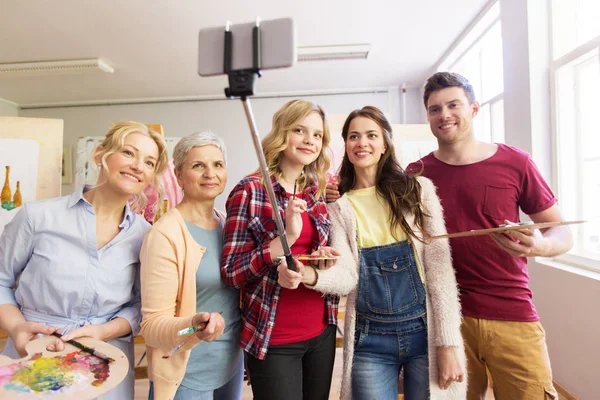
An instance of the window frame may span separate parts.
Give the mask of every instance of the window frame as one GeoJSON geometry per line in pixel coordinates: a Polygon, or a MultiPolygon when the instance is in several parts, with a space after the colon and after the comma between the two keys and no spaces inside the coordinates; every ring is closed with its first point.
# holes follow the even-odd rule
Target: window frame
{"type": "MultiPolygon", "coordinates": [[[[558,81],[561,69],[592,52],[596,51],[600,63],[600,35],[570,50],[555,60],[553,55],[555,50],[553,40],[555,33],[555,27],[551,3],[549,16],[550,38],[550,88],[551,102],[550,106],[552,153],[552,186],[557,189],[557,195],[562,197],[564,185],[561,179],[561,167],[563,163],[560,159],[560,117],[558,91],[560,85],[558,81]]],[[[590,254],[582,249],[576,253],[571,251],[553,258],[556,261],[571,266],[595,272],[600,272],[600,256],[590,254]]],[[[581,135],[578,131],[578,122],[579,118],[576,111],[573,128],[576,136],[576,171],[581,172],[583,167],[583,154],[581,154],[581,135]]],[[[579,220],[583,217],[580,213],[583,207],[579,204],[577,212],[579,220]]],[[[576,105],[577,101],[575,96],[575,110],[579,109],[576,105]]],[[[580,194],[577,198],[583,198],[580,194]]],[[[579,229],[577,226],[572,229],[579,229]]],[[[581,190],[579,185],[577,190],[581,190]]]]}
{"type": "MultiPolygon", "coordinates": [[[[450,71],[458,64],[481,42],[490,31],[497,27],[501,30],[501,22],[500,1],[496,0],[488,3],[471,25],[454,44],[438,63],[435,69],[437,72],[444,71],[450,71]]],[[[497,124],[495,120],[497,117],[493,111],[493,106],[500,102],[504,102],[504,87],[503,90],[492,97],[480,102],[480,114],[486,106],[489,110],[489,123],[485,126],[483,120],[483,115],[478,116],[481,118],[481,129],[476,130],[476,135],[480,139],[494,143],[505,143],[505,132],[497,133],[494,128],[497,124]]],[[[477,53],[479,71],[483,72],[483,64],[482,55],[481,51],[477,53]]],[[[483,96],[483,83],[480,72],[479,82],[471,82],[481,90],[481,96],[483,96]]],[[[501,116],[502,122],[501,126],[504,128],[504,111],[501,116]]]]}

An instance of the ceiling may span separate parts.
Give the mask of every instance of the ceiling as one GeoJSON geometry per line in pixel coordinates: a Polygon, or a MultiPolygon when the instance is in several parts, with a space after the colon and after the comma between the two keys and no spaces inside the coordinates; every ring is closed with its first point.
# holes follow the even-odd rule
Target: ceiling
{"type": "Polygon", "coordinates": [[[306,46],[371,43],[372,47],[368,60],[358,60],[299,63],[289,69],[265,71],[257,87],[259,93],[295,93],[328,92],[407,85],[420,86],[435,63],[486,4],[489,0],[422,0],[418,2],[405,0],[312,0],[294,1],[272,0],[224,0],[220,2],[200,0],[111,0],[93,1],[71,0],[41,0],[35,1],[1,0],[0,12],[0,63],[7,63],[102,57],[116,69],[113,74],[100,73],[11,78],[0,79],[0,97],[25,107],[34,105],[65,104],[205,96],[221,96],[226,85],[226,77],[200,78],[197,74],[197,35],[200,28],[223,25],[227,19],[235,23],[254,21],[257,15],[263,20],[291,16],[295,20],[298,46],[306,46]]]}

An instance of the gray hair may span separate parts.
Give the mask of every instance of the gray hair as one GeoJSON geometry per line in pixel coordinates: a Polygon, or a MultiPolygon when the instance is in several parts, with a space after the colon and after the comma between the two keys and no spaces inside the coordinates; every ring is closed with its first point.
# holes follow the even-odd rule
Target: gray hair
{"type": "Polygon", "coordinates": [[[182,138],[180,140],[176,145],[173,151],[173,162],[176,170],[180,170],[183,166],[188,153],[195,147],[201,147],[209,145],[215,146],[221,150],[225,164],[227,166],[227,160],[225,144],[221,138],[215,134],[209,131],[210,132],[196,132],[182,138]]]}

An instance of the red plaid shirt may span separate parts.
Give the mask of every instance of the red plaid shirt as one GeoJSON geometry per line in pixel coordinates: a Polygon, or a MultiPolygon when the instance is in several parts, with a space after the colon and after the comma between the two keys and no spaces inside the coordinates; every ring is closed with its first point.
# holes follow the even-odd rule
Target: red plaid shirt
{"type": "MultiPolygon", "coordinates": [[[[271,241],[277,237],[277,230],[271,205],[265,188],[261,181],[261,175],[257,172],[246,177],[236,185],[230,194],[226,204],[227,214],[224,231],[223,263],[221,273],[226,285],[242,289],[242,310],[243,328],[241,336],[241,344],[245,351],[262,361],[266,356],[277,310],[281,287],[278,283],[277,267],[279,260],[272,260],[269,246],[271,241]]],[[[313,251],[327,243],[330,223],[324,198],[316,199],[317,187],[308,187],[302,196],[307,203],[308,214],[315,224],[318,234],[313,240],[312,247],[313,251]]],[[[326,295],[325,300],[328,324],[336,324],[339,300],[338,296],[326,295]]],[[[280,214],[284,219],[284,210],[288,200],[285,189],[272,177],[273,186],[280,214]]]]}

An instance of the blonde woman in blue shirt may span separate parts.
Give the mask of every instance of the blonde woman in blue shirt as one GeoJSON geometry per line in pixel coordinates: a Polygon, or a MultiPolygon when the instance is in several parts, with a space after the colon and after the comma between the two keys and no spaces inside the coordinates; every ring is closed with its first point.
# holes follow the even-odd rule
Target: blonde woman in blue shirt
{"type": "Polygon", "coordinates": [[[48,349],[60,351],[65,341],[81,337],[91,337],[105,341],[121,349],[129,357],[130,365],[128,376],[113,390],[100,398],[104,399],[133,399],[133,336],[138,333],[141,316],[139,288],[139,253],[143,238],[150,225],[136,212],[143,208],[145,201],[142,190],[162,173],[167,163],[167,153],[162,137],[142,124],[134,122],[120,122],[111,129],[95,152],[94,159],[100,170],[98,182],[94,187],[81,188],[69,196],[27,203],[6,227],[0,239],[0,328],[10,335],[2,354],[17,359],[25,355],[25,345],[40,334],[48,335],[56,331],[63,332],[62,342],[59,340],[48,349]]]}

